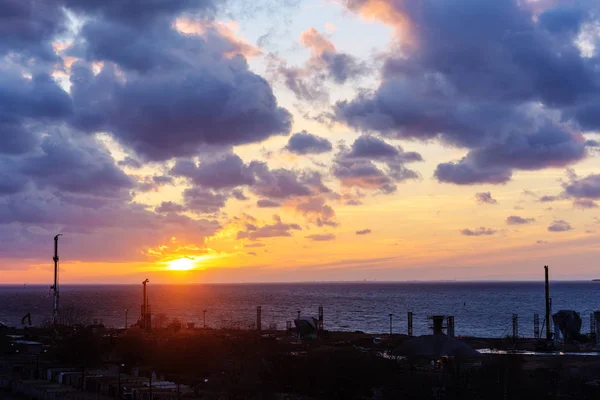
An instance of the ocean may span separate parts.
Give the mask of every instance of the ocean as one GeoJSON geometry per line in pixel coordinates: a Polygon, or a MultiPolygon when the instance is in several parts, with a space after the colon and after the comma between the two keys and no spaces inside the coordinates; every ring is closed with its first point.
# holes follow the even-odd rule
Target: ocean
{"type": "MultiPolygon", "coordinates": [[[[371,333],[389,333],[389,314],[393,314],[393,332],[407,333],[407,311],[414,313],[414,335],[428,334],[428,315],[453,315],[455,319],[455,334],[461,336],[502,337],[512,333],[512,314],[519,314],[519,336],[532,337],[534,313],[538,313],[542,324],[545,306],[543,282],[483,282],[405,283],[365,283],[226,284],[148,285],[148,295],[154,319],[177,318],[184,324],[192,322],[201,327],[203,323],[203,310],[206,310],[206,325],[212,328],[228,328],[251,329],[255,326],[257,305],[262,307],[262,328],[286,329],[286,322],[295,319],[298,310],[305,316],[317,316],[319,306],[324,306],[324,326],[326,330],[359,331],[371,333]]],[[[90,319],[96,319],[111,327],[123,327],[125,323],[125,310],[128,309],[128,324],[134,323],[139,318],[142,295],[142,284],[136,285],[61,286],[60,298],[61,306],[71,305],[85,311],[90,319]]],[[[0,286],[0,322],[10,326],[19,326],[23,315],[30,313],[34,325],[40,325],[52,318],[52,297],[48,286],[0,286]]],[[[595,310],[600,310],[600,282],[553,282],[550,287],[553,312],[569,308],[580,313],[583,321],[582,333],[589,333],[589,314],[595,310]]]]}

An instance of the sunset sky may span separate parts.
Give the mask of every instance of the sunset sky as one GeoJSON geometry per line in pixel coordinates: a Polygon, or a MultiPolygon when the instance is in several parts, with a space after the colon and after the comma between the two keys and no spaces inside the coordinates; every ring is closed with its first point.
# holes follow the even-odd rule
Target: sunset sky
{"type": "Polygon", "coordinates": [[[600,2],[593,0],[231,0],[0,0],[0,284],[49,283],[52,279],[53,236],[60,232],[61,283],[138,283],[147,278],[156,283],[405,280],[542,280],[544,264],[550,265],[553,279],[600,279],[600,135],[600,2]]]}

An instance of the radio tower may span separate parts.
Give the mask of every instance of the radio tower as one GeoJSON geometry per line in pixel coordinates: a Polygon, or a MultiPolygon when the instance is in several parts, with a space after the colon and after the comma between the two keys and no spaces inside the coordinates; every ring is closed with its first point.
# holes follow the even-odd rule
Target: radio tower
{"type": "Polygon", "coordinates": [[[61,234],[57,234],[54,238],[54,255],[53,259],[54,263],[54,283],[51,287],[53,290],[53,320],[55,327],[58,323],[58,317],[59,299],[58,276],[58,265],[59,261],[58,250],[58,241],[61,234]]]}

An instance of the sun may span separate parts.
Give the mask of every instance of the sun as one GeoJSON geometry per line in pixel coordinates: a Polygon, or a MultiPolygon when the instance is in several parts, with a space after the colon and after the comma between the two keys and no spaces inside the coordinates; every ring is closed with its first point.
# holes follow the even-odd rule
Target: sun
{"type": "Polygon", "coordinates": [[[168,269],[174,271],[189,271],[195,268],[195,260],[190,258],[181,258],[168,262],[169,266],[168,269]]]}

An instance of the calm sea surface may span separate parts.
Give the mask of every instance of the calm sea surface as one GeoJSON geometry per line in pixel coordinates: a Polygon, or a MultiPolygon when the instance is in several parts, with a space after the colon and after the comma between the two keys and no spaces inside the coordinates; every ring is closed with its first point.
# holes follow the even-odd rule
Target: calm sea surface
{"type": "MultiPolygon", "coordinates": [[[[512,313],[518,313],[520,336],[533,336],[533,314],[539,312],[541,324],[544,313],[544,283],[369,283],[289,284],[208,285],[148,285],[148,294],[154,315],[165,314],[169,319],[176,318],[185,323],[192,322],[201,327],[203,321],[202,310],[207,309],[206,318],[207,325],[214,328],[231,327],[246,329],[254,326],[257,306],[262,306],[263,326],[284,329],[287,321],[295,318],[299,309],[303,315],[316,316],[320,304],[324,307],[324,324],[326,329],[348,331],[359,330],[372,333],[383,333],[389,330],[389,313],[393,314],[394,332],[407,332],[407,311],[414,312],[414,333],[418,335],[428,333],[428,316],[434,314],[455,315],[456,334],[485,337],[500,337],[510,333],[512,313]]],[[[142,284],[117,286],[61,286],[61,305],[72,304],[87,310],[92,317],[103,321],[107,326],[123,327],[125,323],[125,309],[129,309],[129,324],[134,323],[139,316],[142,288],[142,284]]],[[[51,295],[47,286],[0,286],[0,322],[18,327],[22,316],[29,312],[35,325],[39,325],[51,318],[51,295]]],[[[550,285],[553,312],[563,309],[572,309],[580,312],[583,320],[582,333],[589,333],[589,313],[600,308],[600,282],[557,282],[550,285]]]]}

